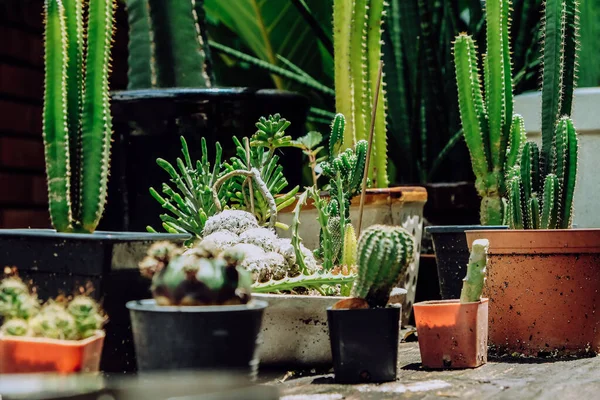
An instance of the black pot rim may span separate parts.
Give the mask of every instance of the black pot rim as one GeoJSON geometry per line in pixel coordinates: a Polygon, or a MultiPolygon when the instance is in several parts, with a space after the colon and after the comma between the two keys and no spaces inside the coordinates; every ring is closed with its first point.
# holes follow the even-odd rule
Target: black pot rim
{"type": "Polygon", "coordinates": [[[395,310],[399,313],[401,309],[401,305],[396,306],[392,305],[387,305],[389,306],[376,308],[356,309],[333,309],[332,306],[327,308],[327,312],[335,313],[342,312],[353,312],[357,313],[378,312],[393,312],[390,310],[395,310]]]}
{"type": "Polygon", "coordinates": [[[129,310],[138,312],[159,313],[212,313],[229,312],[254,311],[263,310],[268,307],[268,303],[266,301],[253,299],[247,304],[239,305],[224,305],[202,306],[159,306],[154,299],[145,299],[143,300],[135,300],[127,302],[126,306],[129,310]]]}
{"type": "Polygon", "coordinates": [[[102,241],[119,242],[159,241],[164,240],[186,240],[192,237],[188,234],[153,233],[147,232],[106,231],[96,231],[92,233],[66,233],[58,232],[53,229],[0,229],[0,237],[29,237],[53,239],[76,240],[102,241]]]}
{"type": "Polygon", "coordinates": [[[196,101],[206,99],[213,99],[227,97],[245,96],[250,97],[257,97],[272,96],[305,99],[307,97],[299,93],[274,89],[261,89],[246,87],[230,87],[228,88],[157,88],[147,89],[125,90],[111,92],[111,100],[117,102],[123,102],[138,101],[142,99],[151,99],[155,100],[168,99],[187,99],[196,101]]]}
{"type": "Polygon", "coordinates": [[[428,226],[424,228],[427,233],[460,233],[465,231],[476,230],[505,230],[509,228],[508,226],[504,225],[491,226],[475,225],[450,225],[446,226],[428,226]]]}

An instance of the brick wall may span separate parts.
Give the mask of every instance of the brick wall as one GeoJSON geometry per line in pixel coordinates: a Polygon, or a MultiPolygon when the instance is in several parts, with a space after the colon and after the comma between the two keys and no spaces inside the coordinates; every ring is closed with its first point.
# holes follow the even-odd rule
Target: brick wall
{"type": "MultiPolygon", "coordinates": [[[[42,0],[5,0],[0,2],[0,76],[0,228],[49,228],[50,224],[47,208],[47,196],[45,178],[41,120],[43,99],[44,62],[42,0]]],[[[126,86],[127,28],[125,11],[119,8],[117,15],[117,33],[113,53],[114,65],[111,85],[112,89],[121,89],[126,86]]]]}

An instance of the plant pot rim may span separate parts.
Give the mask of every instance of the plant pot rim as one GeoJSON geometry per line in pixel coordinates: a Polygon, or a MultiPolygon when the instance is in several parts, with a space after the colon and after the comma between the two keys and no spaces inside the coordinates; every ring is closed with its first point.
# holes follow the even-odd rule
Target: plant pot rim
{"type": "Polygon", "coordinates": [[[454,306],[458,304],[465,305],[477,305],[486,303],[490,302],[488,298],[482,298],[478,301],[474,302],[461,303],[459,299],[434,300],[417,302],[413,304],[413,307],[417,306],[418,307],[431,307],[450,306],[454,306]]]}
{"type": "Polygon", "coordinates": [[[97,330],[94,335],[84,339],[76,340],[54,339],[53,338],[37,337],[18,336],[6,335],[0,334],[0,341],[7,342],[41,343],[48,344],[57,345],[65,347],[79,347],[84,346],[106,336],[105,332],[102,330],[97,330]]]}
{"type": "Polygon", "coordinates": [[[125,103],[148,99],[155,100],[183,99],[192,101],[207,100],[226,97],[236,97],[240,96],[253,97],[262,97],[273,96],[303,99],[307,97],[299,93],[289,91],[274,89],[260,89],[249,87],[239,87],[195,88],[175,88],[155,88],[115,91],[111,92],[111,98],[113,102],[125,103]]]}
{"type": "Polygon", "coordinates": [[[390,310],[394,310],[399,313],[401,309],[401,305],[388,305],[385,307],[372,308],[360,309],[334,309],[331,307],[327,307],[327,312],[330,313],[330,312],[334,313],[347,311],[354,312],[359,312],[363,313],[368,312],[393,312],[390,310]]]}
{"type": "Polygon", "coordinates": [[[126,242],[152,241],[169,240],[186,240],[192,237],[188,234],[153,233],[145,232],[109,231],[96,231],[92,233],[68,233],[58,232],[53,229],[29,229],[0,229],[0,237],[30,237],[52,239],[95,241],[126,242]]]}
{"type": "Polygon", "coordinates": [[[428,233],[461,233],[466,231],[477,230],[507,230],[509,227],[506,225],[496,225],[492,226],[474,225],[441,225],[439,226],[435,225],[425,227],[425,231],[428,233]]]}
{"type": "Polygon", "coordinates": [[[268,303],[266,301],[262,300],[251,299],[249,303],[238,305],[224,305],[202,306],[159,306],[154,299],[146,299],[142,300],[135,300],[127,302],[126,306],[129,310],[138,312],[159,313],[208,313],[231,312],[247,311],[262,310],[268,307],[268,303]]]}
{"type": "MultiPolygon", "coordinates": [[[[367,188],[365,196],[365,205],[389,204],[396,202],[416,202],[427,203],[428,196],[426,188],[421,186],[394,186],[386,188],[367,188]]],[[[294,202],[280,211],[279,213],[292,212],[294,209],[300,196],[298,193],[294,202]]],[[[302,208],[305,209],[314,209],[314,202],[310,197],[302,208]]],[[[352,197],[351,206],[359,206],[360,202],[360,195],[352,197]]],[[[328,197],[330,193],[323,191],[319,194],[323,197],[328,197]]]]}
{"type": "Polygon", "coordinates": [[[467,243],[470,249],[472,246],[472,239],[477,238],[486,238],[490,241],[489,254],[562,254],[585,253],[600,253],[600,228],[574,228],[572,229],[515,230],[476,230],[467,232],[467,243]]]}

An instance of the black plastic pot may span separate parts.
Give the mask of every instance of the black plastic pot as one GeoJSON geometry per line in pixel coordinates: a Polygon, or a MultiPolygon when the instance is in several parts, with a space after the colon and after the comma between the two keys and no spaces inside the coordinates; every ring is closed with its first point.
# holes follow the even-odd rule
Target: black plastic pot
{"type": "Polygon", "coordinates": [[[128,301],[146,298],[150,295],[150,281],[141,276],[137,264],[143,257],[148,247],[155,241],[166,240],[182,243],[189,235],[156,234],[131,232],[105,232],[99,231],[92,234],[66,234],[47,229],[2,229],[0,233],[0,258],[3,266],[16,266],[22,279],[31,280],[36,289],[41,300],[45,300],[60,293],[71,294],[79,287],[91,284],[94,290],[90,295],[100,301],[109,318],[106,328],[106,333],[100,369],[106,372],[130,372],[135,370],[135,358],[129,316],[125,305],[128,301]]]}
{"type": "Polygon", "coordinates": [[[219,370],[246,374],[251,378],[255,377],[258,369],[258,341],[264,310],[268,305],[266,301],[252,300],[248,305],[202,306],[185,306],[179,307],[157,306],[155,300],[143,300],[126,303],[130,312],[139,373],[170,370],[219,370]]]}
{"type": "Polygon", "coordinates": [[[397,380],[397,367],[401,306],[376,309],[355,309],[327,310],[330,339],[335,377],[336,382],[343,383],[385,382],[397,380]]]}
{"type": "MultiPolygon", "coordinates": [[[[214,159],[215,142],[219,141],[223,149],[223,160],[234,155],[235,148],[231,137],[251,137],[256,131],[255,125],[260,117],[278,113],[292,123],[286,132],[295,138],[304,134],[309,102],[305,96],[296,93],[274,90],[242,88],[172,88],[112,92],[112,109],[114,129],[108,196],[109,200],[99,229],[114,231],[145,231],[148,225],[160,230],[162,224],[159,215],[166,212],[148,192],[151,186],[160,191],[163,183],[169,182],[170,176],[156,164],[156,158],[162,158],[174,164],[178,157],[182,157],[180,136],[184,136],[188,144],[192,160],[201,159],[201,138],[206,138],[211,164],[214,159]]],[[[302,162],[302,152],[290,148],[280,160],[291,188],[301,183],[302,171],[298,167],[302,162]]]]}
{"type": "Polygon", "coordinates": [[[467,225],[463,226],[430,226],[425,228],[427,233],[431,234],[437,265],[440,295],[442,300],[459,299],[462,287],[462,280],[465,276],[469,257],[469,251],[466,238],[465,231],[480,229],[508,229],[508,226],[494,226],[467,225]]]}

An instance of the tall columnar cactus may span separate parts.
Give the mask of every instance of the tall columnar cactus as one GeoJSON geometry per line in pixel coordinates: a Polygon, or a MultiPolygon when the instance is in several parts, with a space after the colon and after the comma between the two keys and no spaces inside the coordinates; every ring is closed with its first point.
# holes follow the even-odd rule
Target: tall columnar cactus
{"type": "Polygon", "coordinates": [[[471,155],[472,165],[476,178],[476,188],[482,198],[480,219],[483,225],[500,225],[503,220],[503,204],[502,199],[506,193],[505,173],[507,169],[506,157],[513,118],[513,104],[509,32],[509,19],[510,0],[488,0],[486,4],[487,42],[487,53],[483,57],[484,73],[483,91],[480,75],[476,46],[471,36],[463,33],[456,37],[454,51],[461,120],[465,139],[471,155]]]}
{"type": "Polygon", "coordinates": [[[43,132],[49,196],[50,215],[55,229],[60,232],[93,232],[101,219],[106,200],[112,127],[109,100],[110,55],[114,28],[114,13],[116,5],[115,0],[91,0],[86,14],[81,0],[45,0],[44,6],[45,18],[45,83],[43,121],[43,132]],[[86,28],[83,18],[87,14],[86,28]]]}
{"type": "Polygon", "coordinates": [[[158,87],[212,87],[212,66],[207,38],[204,5],[204,0],[173,1],[157,0],[126,0],[129,25],[129,89],[140,89],[158,87]]]}
{"type": "Polygon", "coordinates": [[[351,297],[365,299],[370,307],[383,307],[387,304],[391,292],[414,258],[414,238],[404,228],[397,226],[374,225],[364,230],[360,237],[358,247],[358,275],[351,293],[351,297]]]}
{"type": "MultiPolygon", "coordinates": [[[[346,127],[343,139],[343,148],[352,148],[359,140],[367,140],[371,124],[371,110],[378,81],[379,64],[382,57],[382,26],[385,13],[386,2],[382,0],[335,0],[333,10],[336,111],[346,117],[346,127]]],[[[375,121],[375,132],[369,176],[376,187],[384,187],[388,186],[387,162],[386,94],[383,86],[379,94],[375,121]]]]}
{"type": "Polygon", "coordinates": [[[489,241],[486,239],[478,239],[473,242],[468,264],[467,267],[467,273],[464,279],[460,298],[460,303],[477,302],[481,299],[485,279],[487,263],[487,253],[489,249],[489,241]]]}
{"type": "Polygon", "coordinates": [[[577,173],[578,143],[577,133],[570,118],[572,104],[577,62],[577,37],[579,28],[578,3],[574,0],[548,0],[545,5],[543,59],[542,108],[542,146],[541,153],[535,143],[527,143],[523,148],[518,166],[510,176],[508,222],[513,229],[541,229],[570,228],[572,224],[573,200],[577,173]]]}

